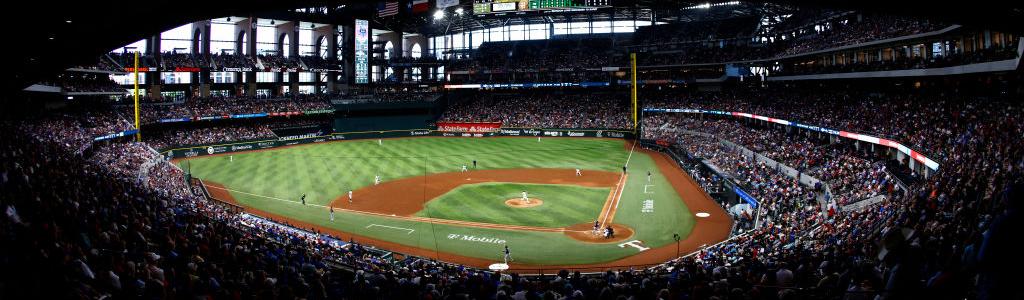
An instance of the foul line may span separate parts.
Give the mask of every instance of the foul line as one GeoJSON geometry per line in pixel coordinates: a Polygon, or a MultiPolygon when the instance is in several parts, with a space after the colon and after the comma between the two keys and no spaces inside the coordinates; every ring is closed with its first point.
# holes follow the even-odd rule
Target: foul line
{"type": "Polygon", "coordinates": [[[399,230],[406,230],[409,232],[406,234],[411,234],[416,230],[407,228],[390,226],[377,224],[371,224],[365,227],[367,229],[374,227],[381,227],[399,230]]]}
{"type": "MultiPolygon", "coordinates": [[[[614,212],[616,212],[621,201],[621,197],[624,191],[628,176],[626,172],[620,175],[621,176],[611,196],[607,201],[611,201],[605,203],[604,207],[601,213],[598,217],[599,222],[602,226],[606,226],[614,220],[614,212]]],[[[628,169],[628,166],[635,149],[636,141],[634,140],[626,161],[623,166],[628,169]]]]}

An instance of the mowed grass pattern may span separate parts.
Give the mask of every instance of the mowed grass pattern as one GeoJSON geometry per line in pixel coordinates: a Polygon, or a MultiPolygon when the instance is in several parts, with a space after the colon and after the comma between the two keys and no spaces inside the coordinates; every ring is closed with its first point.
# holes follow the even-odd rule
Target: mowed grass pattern
{"type": "MultiPolygon", "coordinates": [[[[307,195],[307,203],[325,205],[348,191],[373,184],[374,176],[379,174],[384,181],[430,174],[459,171],[463,165],[472,167],[472,161],[477,160],[479,169],[538,168],[558,168],[612,171],[620,169],[628,154],[621,140],[545,138],[540,142],[529,138],[407,138],[403,139],[385,139],[382,146],[375,140],[365,140],[322,143],[227,155],[202,157],[179,162],[183,169],[191,168],[192,174],[196,177],[221,183],[233,190],[297,202],[303,193],[307,195]]],[[[236,198],[244,203],[246,196],[235,193],[236,198]]]]}
{"type": "Polygon", "coordinates": [[[488,223],[558,228],[569,226],[574,224],[592,222],[599,214],[611,190],[610,188],[596,188],[568,185],[540,184],[481,183],[461,186],[427,203],[424,209],[417,213],[417,216],[488,223]],[[527,191],[528,197],[542,199],[543,205],[525,208],[515,208],[507,206],[504,202],[509,199],[520,199],[522,191],[527,191]]]}
{"type": "MultiPolygon", "coordinates": [[[[481,243],[447,238],[452,234],[499,238],[507,241],[519,264],[576,264],[604,262],[640,253],[633,247],[619,247],[615,243],[583,244],[560,233],[488,229],[383,218],[340,211],[332,222],[325,208],[299,204],[299,197],[305,192],[309,204],[325,205],[348,190],[372,185],[374,175],[380,174],[384,181],[436,173],[460,171],[462,165],[472,166],[472,160],[477,160],[481,169],[534,168],[575,168],[619,172],[629,153],[627,141],[611,139],[543,138],[540,143],[534,138],[419,138],[385,139],[380,146],[375,139],[320,143],[227,155],[199,157],[177,162],[183,169],[190,168],[195,177],[224,184],[242,205],[291,217],[309,223],[419,248],[499,261],[504,245],[481,243]],[[378,226],[366,228],[373,224],[402,228],[398,229],[378,226]]],[[[692,215],[647,155],[635,152],[629,164],[630,172],[615,221],[632,227],[636,233],[634,239],[643,241],[645,246],[655,247],[673,244],[672,234],[688,235],[694,224],[692,215]],[[642,213],[641,209],[645,200],[654,200],[654,213],[642,213]],[[647,182],[646,170],[654,171],[653,182],[647,182]]],[[[455,206],[455,211],[473,212],[477,207],[455,206]]]]}

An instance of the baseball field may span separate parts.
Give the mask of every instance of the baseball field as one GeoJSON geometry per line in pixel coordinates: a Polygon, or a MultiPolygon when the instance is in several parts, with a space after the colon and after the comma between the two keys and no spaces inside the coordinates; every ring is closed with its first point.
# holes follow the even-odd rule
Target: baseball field
{"type": "Polygon", "coordinates": [[[660,263],[686,252],[726,239],[732,223],[727,214],[665,155],[642,149],[631,141],[616,139],[582,138],[498,138],[415,137],[378,140],[337,141],[181,159],[175,162],[202,180],[213,197],[243,206],[247,212],[392,251],[480,267],[503,261],[504,245],[511,250],[511,269],[599,268],[660,263]],[[615,236],[607,239],[602,233],[605,226],[612,226],[615,236]],[[602,231],[593,232],[594,221],[601,223],[602,231]],[[698,212],[710,213],[708,217],[695,217],[698,212]]]}

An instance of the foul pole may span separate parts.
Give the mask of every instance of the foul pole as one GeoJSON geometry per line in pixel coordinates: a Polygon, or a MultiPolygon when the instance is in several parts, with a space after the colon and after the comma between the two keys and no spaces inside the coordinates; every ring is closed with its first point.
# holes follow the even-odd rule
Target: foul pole
{"type": "Polygon", "coordinates": [[[634,135],[637,135],[638,124],[638,120],[637,89],[637,80],[636,53],[630,53],[631,67],[631,96],[632,114],[634,135]]]}
{"type": "Polygon", "coordinates": [[[134,104],[134,122],[136,129],[136,141],[141,142],[140,112],[139,105],[139,53],[137,50],[134,54],[134,66],[133,70],[134,76],[134,88],[133,92],[134,104]]]}

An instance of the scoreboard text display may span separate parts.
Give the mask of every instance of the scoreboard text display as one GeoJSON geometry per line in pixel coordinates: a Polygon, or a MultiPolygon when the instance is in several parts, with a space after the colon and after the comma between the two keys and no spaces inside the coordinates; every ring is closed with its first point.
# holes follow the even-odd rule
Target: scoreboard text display
{"type": "Polygon", "coordinates": [[[572,8],[593,7],[607,6],[608,0],[475,0],[473,8],[474,14],[479,14],[498,13],[520,11],[529,11],[572,8]]]}
{"type": "Polygon", "coordinates": [[[355,22],[355,32],[354,36],[355,42],[354,56],[355,68],[355,83],[360,84],[364,84],[369,83],[369,66],[368,62],[369,52],[369,25],[367,20],[357,20],[355,22]]]}

